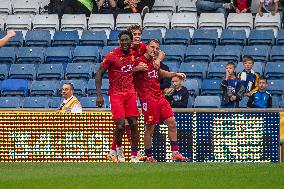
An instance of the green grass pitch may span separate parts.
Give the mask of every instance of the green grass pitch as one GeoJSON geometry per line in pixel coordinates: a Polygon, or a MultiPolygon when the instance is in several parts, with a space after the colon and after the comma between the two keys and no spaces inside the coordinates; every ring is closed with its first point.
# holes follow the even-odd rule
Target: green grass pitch
{"type": "Polygon", "coordinates": [[[73,188],[80,189],[99,189],[103,188],[110,189],[118,188],[127,189],[129,188],[134,189],[156,189],[160,188],[165,189],[167,188],[174,189],[180,188],[185,189],[193,188],[218,189],[224,188],[233,189],[237,188],[244,189],[261,189],[284,188],[284,164],[276,163],[275,164],[269,163],[158,163],[154,164],[140,163],[135,164],[125,163],[121,163],[117,164],[113,163],[0,163],[0,189],[43,189],[47,188],[62,189],[69,189],[73,188]]]}

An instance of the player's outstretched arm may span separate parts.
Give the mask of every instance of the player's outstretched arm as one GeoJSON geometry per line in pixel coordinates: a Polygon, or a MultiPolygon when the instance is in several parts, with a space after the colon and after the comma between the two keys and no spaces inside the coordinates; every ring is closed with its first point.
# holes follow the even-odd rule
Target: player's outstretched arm
{"type": "Polygon", "coordinates": [[[7,43],[8,43],[9,40],[17,34],[12,30],[10,32],[9,30],[6,36],[5,36],[1,39],[0,40],[0,47],[2,47],[7,43]]]}
{"type": "Polygon", "coordinates": [[[98,71],[97,71],[95,76],[97,95],[96,105],[99,107],[102,107],[104,105],[104,101],[103,97],[101,93],[102,80],[104,73],[108,70],[102,66],[100,66],[98,71]]]}
{"type": "Polygon", "coordinates": [[[177,77],[181,79],[182,80],[186,80],[186,75],[183,73],[171,72],[165,71],[167,70],[160,69],[158,73],[160,78],[168,78],[177,77]]]}

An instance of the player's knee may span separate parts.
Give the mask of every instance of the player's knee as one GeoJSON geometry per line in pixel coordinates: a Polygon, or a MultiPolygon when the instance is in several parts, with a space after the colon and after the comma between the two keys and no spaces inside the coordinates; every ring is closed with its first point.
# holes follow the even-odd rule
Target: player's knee
{"type": "Polygon", "coordinates": [[[172,120],[167,123],[169,124],[167,124],[169,129],[176,129],[176,126],[177,124],[175,120],[172,120]]]}

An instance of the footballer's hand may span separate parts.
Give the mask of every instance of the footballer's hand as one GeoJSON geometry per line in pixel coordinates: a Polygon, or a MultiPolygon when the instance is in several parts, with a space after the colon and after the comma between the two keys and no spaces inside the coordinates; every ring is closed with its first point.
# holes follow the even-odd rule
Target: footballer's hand
{"type": "Polygon", "coordinates": [[[156,59],[153,61],[153,65],[155,69],[159,69],[160,68],[160,64],[161,60],[160,59],[156,59]]]}
{"type": "Polygon", "coordinates": [[[138,65],[138,66],[135,67],[136,71],[146,71],[148,67],[147,64],[146,64],[142,62],[141,61],[138,65]]]}
{"type": "Polygon", "coordinates": [[[175,73],[178,75],[175,75],[183,81],[187,80],[186,79],[186,75],[183,73],[175,73]]]}
{"type": "Polygon", "coordinates": [[[104,103],[104,101],[103,96],[97,96],[96,103],[97,107],[103,107],[104,103]]]}
{"type": "Polygon", "coordinates": [[[7,32],[7,36],[10,38],[14,37],[16,34],[16,32],[12,30],[11,30],[7,32]]]}
{"type": "Polygon", "coordinates": [[[237,97],[233,95],[234,96],[231,96],[230,100],[233,101],[234,101],[238,98],[237,97]]]}

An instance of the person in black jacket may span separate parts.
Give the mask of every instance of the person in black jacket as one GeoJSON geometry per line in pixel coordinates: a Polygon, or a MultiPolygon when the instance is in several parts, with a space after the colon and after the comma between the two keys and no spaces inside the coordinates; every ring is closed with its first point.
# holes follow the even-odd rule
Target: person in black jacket
{"type": "Polygon", "coordinates": [[[264,77],[260,77],[258,84],[258,90],[253,93],[249,98],[247,105],[247,107],[252,108],[272,108],[272,97],[270,93],[266,91],[267,85],[267,79],[264,77]]]}
{"type": "Polygon", "coordinates": [[[177,77],[173,77],[172,80],[172,84],[171,88],[167,91],[166,97],[169,102],[170,103],[172,108],[187,108],[188,101],[189,97],[189,93],[186,87],[182,86],[183,81],[179,78],[177,77]]]}

